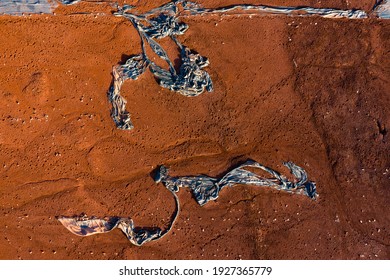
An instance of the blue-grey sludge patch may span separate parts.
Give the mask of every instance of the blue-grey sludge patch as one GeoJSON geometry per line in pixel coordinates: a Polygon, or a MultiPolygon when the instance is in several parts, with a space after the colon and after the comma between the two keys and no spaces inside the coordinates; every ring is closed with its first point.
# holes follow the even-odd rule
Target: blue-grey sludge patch
{"type": "Polygon", "coordinates": [[[71,217],[61,216],[57,218],[68,230],[77,235],[82,236],[87,236],[100,233],[105,233],[117,228],[121,229],[131,243],[138,246],[151,241],[160,239],[170,231],[179,215],[180,209],[180,203],[176,193],[181,188],[189,188],[198,204],[202,206],[210,201],[217,199],[221,190],[226,187],[232,187],[238,185],[248,185],[260,187],[267,187],[294,194],[305,195],[314,201],[318,196],[315,183],[309,180],[305,170],[291,162],[285,162],[284,164],[296,179],[290,182],[284,175],[253,160],[248,161],[231,170],[220,178],[216,178],[203,175],[194,176],[172,177],[168,175],[168,169],[164,166],[160,166],[156,171],[154,179],[157,184],[162,183],[170,192],[174,196],[176,208],[169,225],[167,229],[163,230],[159,228],[135,227],[132,219],[124,217],[112,217],[98,218],[93,216],[89,217],[84,214],[71,217]],[[270,177],[264,177],[251,171],[247,170],[247,168],[264,171],[270,174],[270,177]]]}
{"type": "Polygon", "coordinates": [[[390,19],[390,1],[388,0],[381,0],[383,1],[378,1],[378,3],[374,8],[373,12],[376,17],[383,19],[390,19]]]}
{"type": "Polygon", "coordinates": [[[144,228],[135,226],[133,221],[131,218],[119,217],[115,216],[102,218],[90,217],[84,214],[77,216],[70,217],[62,216],[56,218],[71,232],[79,236],[87,236],[96,234],[109,232],[116,228],[120,229],[124,233],[127,238],[133,245],[140,246],[151,241],[160,239],[168,233],[172,229],[180,211],[180,206],[178,198],[176,194],[172,192],[175,200],[175,206],[176,208],[172,216],[169,226],[164,230],[157,228],[144,227],[144,228]]]}
{"type": "MultiPolygon", "coordinates": [[[[126,100],[121,94],[121,87],[127,79],[135,80],[148,69],[153,73],[160,86],[189,97],[201,95],[205,90],[209,92],[213,91],[213,84],[210,76],[204,68],[209,65],[208,59],[189,48],[181,44],[177,37],[185,33],[189,26],[178,19],[191,16],[211,14],[273,15],[302,16],[317,16],[329,18],[365,19],[371,14],[377,17],[386,19],[390,18],[390,4],[388,0],[378,2],[371,13],[360,10],[345,10],[326,8],[298,7],[292,7],[257,5],[237,5],[212,9],[205,8],[194,2],[182,0],[175,0],[142,14],[138,13],[134,6],[128,5],[121,7],[114,1],[103,2],[113,4],[117,9],[114,15],[128,19],[137,30],[141,39],[142,53],[130,57],[124,64],[114,66],[112,71],[113,81],[108,92],[108,98],[111,105],[111,116],[117,128],[124,130],[132,130],[134,126],[130,118],[130,114],[126,108],[126,100]],[[157,40],[167,37],[171,38],[176,44],[180,52],[180,68],[177,72],[173,63],[157,40]],[[145,48],[147,43],[153,52],[167,63],[168,71],[150,60],[145,48]]],[[[52,13],[57,4],[70,5],[84,1],[82,0],[59,0],[55,1],[41,0],[1,0],[0,5],[0,13],[19,15],[35,13],[52,13]]],[[[89,2],[93,3],[104,3],[102,2],[89,2]]]]}
{"type": "Polygon", "coordinates": [[[315,183],[309,181],[305,170],[291,162],[285,162],[284,164],[291,172],[295,177],[297,181],[290,182],[287,178],[276,171],[257,162],[251,160],[244,163],[228,172],[220,179],[207,176],[174,177],[168,176],[168,170],[165,166],[161,166],[158,171],[155,178],[156,183],[161,182],[169,191],[178,192],[180,188],[189,188],[198,204],[202,206],[208,202],[217,199],[221,190],[226,187],[232,187],[236,185],[250,185],[266,187],[270,187],[275,189],[297,194],[305,195],[314,200],[316,199],[317,195],[315,183]],[[271,178],[266,178],[259,175],[244,168],[252,168],[265,171],[271,174],[271,178]]]}
{"type": "Polygon", "coordinates": [[[126,108],[126,101],[123,97],[120,92],[123,82],[128,79],[135,80],[148,69],[153,73],[160,86],[189,97],[198,95],[202,93],[206,90],[210,92],[213,91],[213,86],[210,76],[204,69],[209,63],[208,59],[195,52],[180,43],[177,37],[185,33],[189,25],[179,21],[178,17],[180,12],[179,5],[182,1],[172,2],[154,9],[144,14],[139,14],[134,11],[133,6],[126,6],[119,8],[114,15],[119,17],[123,17],[129,20],[137,30],[141,40],[142,53],[132,56],[122,65],[113,66],[113,82],[108,92],[109,101],[112,105],[111,115],[117,127],[124,130],[129,130],[134,127],[130,118],[130,114],[126,108]],[[176,70],[172,61],[157,40],[167,37],[169,37],[177,46],[180,51],[180,68],[178,72],[176,70]],[[147,43],[153,52],[159,57],[166,62],[168,66],[168,70],[165,69],[153,62],[149,57],[144,47],[147,43]]]}
{"type": "Polygon", "coordinates": [[[18,15],[31,14],[52,14],[54,10],[58,7],[58,4],[69,5],[75,4],[83,0],[0,0],[0,14],[18,15]]]}
{"type": "Polygon", "coordinates": [[[0,0],[0,14],[20,15],[25,14],[51,14],[56,7],[57,7],[57,3],[52,1],[44,0],[0,0]]]}
{"type": "MultiPolygon", "coordinates": [[[[128,79],[136,80],[148,68],[159,82],[160,86],[179,93],[185,96],[198,96],[206,90],[210,92],[214,90],[210,75],[203,69],[209,65],[208,59],[196,53],[179,42],[177,36],[182,35],[188,29],[188,25],[178,19],[193,16],[211,14],[276,15],[280,14],[290,16],[317,16],[335,19],[341,18],[356,19],[363,19],[369,16],[364,10],[345,10],[326,8],[298,7],[277,7],[261,5],[236,5],[212,9],[205,8],[194,2],[182,0],[175,0],[143,14],[136,13],[133,6],[127,5],[120,7],[114,15],[127,18],[137,30],[141,39],[142,53],[129,58],[123,65],[113,66],[113,81],[108,93],[109,100],[112,105],[111,116],[118,129],[129,130],[134,128],[130,115],[126,108],[126,101],[120,92],[123,82],[128,79]],[[180,51],[181,67],[177,73],[172,62],[165,51],[156,40],[169,37],[176,43],[180,51]],[[145,44],[149,45],[153,52],[167,63],[168,71],[150,60],[145,49],[145,44]]],[[[384,17],[384,12],[378,13],[387,1],[376,7],[376,15],[384,17]]]]}

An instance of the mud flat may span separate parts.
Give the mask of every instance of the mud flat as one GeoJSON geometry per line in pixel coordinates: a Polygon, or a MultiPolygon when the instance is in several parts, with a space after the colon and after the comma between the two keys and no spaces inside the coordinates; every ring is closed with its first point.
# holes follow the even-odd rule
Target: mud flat
{"type": "MultiPolygon", "coordinates": [[[[389,221],[388,214],[390,173],[389,140],[390,115],[389,78],[389,21],[375,18],[350,20],[313,17],[210,15],[182,19],[190,26],[180,41],[210,59],[208,71],[213,81],[215,91],[189,98],[160,87],[151,73],[145,72],[138,80],[124,83],[122,90],[135,128],[130,131],[118,130],[111,119],[107,91],[112,81],[112,66],[141,51],[139,35],[126,19],[110,16],[112,6],[83,3],[66,7],[60,5],[55,11],[56,15],[0,16],[0,35],[5,38],[0,45],[0,105],[2,109],[0,115],[0,259],[389,259],[389,221]],[[163,184],[156,185],[150,173],[160,165],[168,165],[172,176],[205,174],[216,177],[249,158],[286,173],[281,161],[290,160],[303,167],[316,184],[319,195],[317,201],[279,191],[245,186],[223,189],[218,199],[200,207],[187,189],[180,191],[181,213],[173,229],[160,240],[137,247],[130,244],[120,230],[114,230],[108,234],[80,237],[71,234],[55,217],[61,215],[78,215],[84,212],[90,215],[131,217],[138,226],[167,227],[176,204],[163,184]],[[82,9],[93,12],[85,14],[74,13],[82,9]]],[[[376,1],[331,1],[334,8],[371,10],[376,1]]],[[[201,1],[206,8],[239,3],[239,1],[201,1]]],[[[178,55],[175,45],[167,41],[161,43],[171,57],[178,55]]],[[[154,1],[143,1],[141,8],[146,10],[157,5],[154,1]]],[[[283,5],[298,6],[300,1],[283,1],[283,5]]],[[[315,0],[310,6],[322,8],[315,0]]],[[[268,6],[277,1],[264,1],[268,6]]]]}

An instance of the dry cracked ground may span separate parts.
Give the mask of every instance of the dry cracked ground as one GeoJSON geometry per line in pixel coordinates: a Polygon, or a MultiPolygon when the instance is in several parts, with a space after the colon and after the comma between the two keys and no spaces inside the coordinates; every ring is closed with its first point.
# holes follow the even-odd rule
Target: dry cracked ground
{"type": "MultiPolygon", "coordinates": [[[[135,29],[124,19],[111,16],[111,6],[83,3],[72,6],[56,8],[55,15],[0,16],[0,96],[0,210],[0,259],[389,259],[389,228],[390,170],[389,144],[390,110],[389,80],[390,60],[390,21],[371,18],[362,20],[328,19],[316,17],[212,15],[184,18],[190,27],[180,41],[210,59],[209,72],[214,82],[215,91],[191,99],[159,87],[151,73],[144,74],[138,81],[127,81],[122,89],[135,127],[132,131],[117,130],[110,116],[110,106],[106,94],[112,80],[112,66],[140,52],[140,41],[135,29]],[[200,208],[187,189],[179,192],[182,210],[173,231],[162,239],[139,247],[132,246],[118,229],[108,234],[80,237],[72,234],[56,220],[55,216],[85,213],[101,217],[112,215],[132,217],[138,226],[167,226],[174,209],[172,195],[161,185],[156,185],[150,174],[160,163],[169,166],[173,175],[222,174],[232,166],[249,158],[275,169],[286,171],[280,162],[290,160],[306,169],[311,180],[317,183],[319,198],[316,202],[304,197],[259,187],[239,186],[223,190],[217,200],[200,208]]],[[[370,9],[376,1],[305,1],[307,6],[370,9]]],[[[164,1],[126,1],[146,11],[164,1]]],[[[207,7],[218,7],[243,1],[200,1],[207,7]]],[[[162,43],[172,57],[179,55],[175,47],[167,40],[162,43]]],[[[299,5],[304,1],[270,1],[260,4],[299,5]]]]}

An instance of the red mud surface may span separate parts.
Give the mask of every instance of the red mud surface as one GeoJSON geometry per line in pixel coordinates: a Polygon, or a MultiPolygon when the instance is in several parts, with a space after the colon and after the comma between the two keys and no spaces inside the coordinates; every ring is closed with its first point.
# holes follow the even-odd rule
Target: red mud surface
{"type": "MultiPolygon", "coordinates": [[[[179,40],[210,59],[209,72],[214,82],[215,91],[191,99],[159,87],[149,71],[137,81],[127,81],[122,89],[135,126],[131,132],[115,129],[106,95],[111,79],[112,66],[129,56],[140,52],[139,36],[127,20],[107,15],[68,15],[78,7],[57,8],[56,15],[36,15],[25,17],[0,16],[0,107],[0,259],[386,259],[390,258],[389,239],[390,160],[389,156],[390,100],[389,92],[390,36],[389,21],[373,19],[359,20],[287,17],[283,16],[214,16],[185,18],[190,28],[179,40]],[[217,200],[200,207],[186,189],[179,192],[182,210],[173,231],[162,239],[139,247],[130,244],[120,230],[84,238],[73,235],[54,218],[58,215],[88,214],[98,216],[114,215],[132,217],[138,226],[167,226],[174,207],[172,196],[162,185],[156,185],[149,174],[160,164],[170,166],[172,175],[221,174],[234,165],[249,158],[284,172],[281,161],[290,160],[305,168],[311,180],[317,182],[319,201],[312,201],[306,197],[256,187],[240,186],[223,190],[217,200]]],[[[370,8],[375,1],[336,1],[326,1],[328,6],[370,8]]],[[[239,1],[203,1],[206,6],[232,4],[239,1]]],[[[163,45],[174,55],[175,48],[167,40],[163,45]]],[[[296,5],[304,1],[281,1],[287,5],[296,5]]],[[[305,1],[306,5],[318,6],[321,1],[305,1]]],[[[275,4],[276,1],[263,1],[262,4],[275,4]]],[[[111,11],[108,7],[100,6],[100,10],[111,11]]]]}

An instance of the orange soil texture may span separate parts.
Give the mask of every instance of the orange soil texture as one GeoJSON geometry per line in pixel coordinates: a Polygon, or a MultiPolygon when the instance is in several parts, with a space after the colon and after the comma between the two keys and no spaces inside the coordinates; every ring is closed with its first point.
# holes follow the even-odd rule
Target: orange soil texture
{"type": "MultiPolygon", "coordinates": [[[[112,66],[141,51],[139,36],[129,21],[110,15],[110,5],[81,4],[57,8],[55,15],[0,16],[0,96],[0,210],[0,259],[389,259],[389,224],[390,175],[389,138],[390,116],[389,75],[390,25],[389,21],[370,18],[362,20],[330,19],[315,17],[211,15],[184,18],[190,29],[180,37],[181,42],[210,59],[207,69],[214,83],[215,92],[189,98],[160,87],[148,71],[136,81],[126,81],[122,90],[135,127],[132,131],[117,130],[111,118],[107,92],[112,80],[112,66]],[[159,164],[168,165],[175,176],[203,174],[218,176],[248,157],[277,170],[284,170],[281,161],[290,160],[303,167],[317,184],[318,200],[263,188],[240,186],[223,190],[217,200],[200,207],[186,189],[178,193],[182,210],[173,230],[162,239],[137,247],[130,244],[121,231],[87,237],[76,237],[56,220],[55,216],[79,214],[132,217],[137,226],[163,227],[168,224],[175,206],[171,194],[160,184],[156,186],[150,174],[159,164]],[[105,13],[80,14],[78,10],[105,13]]],[[[326,6],[369,9],[376,1],[336,1],[327,1],[326,6]]],[[[206,7],[219,7],[241,1],[198,1],[206,7]]],[[[140,10],[147,10],[165,2],[140,1],[140,10]]],[[[175,45],[163,40],[162,44],[171,56],[177,56],[175,45]]],[[[286,5],[299,5],[301,1],[284,1],[286,5]]],[[[320,1],[309,1],[311,6],[321,6],[320,1]]],[[[260,4],[274,4],[281,1],[266,1],[260,4]]]]}

